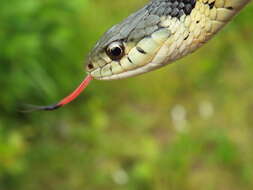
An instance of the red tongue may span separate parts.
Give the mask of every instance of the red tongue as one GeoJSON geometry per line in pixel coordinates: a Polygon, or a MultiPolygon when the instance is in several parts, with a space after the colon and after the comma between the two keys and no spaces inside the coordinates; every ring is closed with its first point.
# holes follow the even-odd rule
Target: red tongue
{"type": "Polygon", "coordinates": [[[69,103],[79,96],[82,91],[87,87],[92,79],[93,79],[91,75],[88,75],[82,82],[77,89],[68,96],[60,101],[57,105],[59,106],[63,106],[69,103]]]}
{"type": "Polygon", "coordinates": [[[55,110],[69,103],[78,97],[83,90],[88,86],[90,82],[93,78],[91,75],[88,75],[76,89],[68,96],[63,99],[58,103],[53,105],[47,106],[31,106],[32,110],[32,111],[41,110],[50,111],[55,110]]]}

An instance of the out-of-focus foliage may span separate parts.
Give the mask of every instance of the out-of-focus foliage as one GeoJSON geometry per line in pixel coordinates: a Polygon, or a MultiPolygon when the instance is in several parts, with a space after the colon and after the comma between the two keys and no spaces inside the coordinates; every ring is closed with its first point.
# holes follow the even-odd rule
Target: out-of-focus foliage
{"type": "Polygon", "coordinates": [[[253,72],[253,25],[252,18],[253,6],[249,4],[217,37],[196,53],[178,62],[161,70],[126,80],[106,82],[93,82],[82,97],[69,106],[55,112],[42,112],[25,114],[17,111],[22,109],[21,103],[46,104],[59,100],[74,88],[85,75],[83,67],[85,57],[95,42],[107,28],[116,23],[143,5],[146,1],[132,0],[118,0],[113,2],[106,0],[9,0],[0,2],[0,83],[1,87],[0,100],[0,190],[96,190],[111,190],[115,189],[130,190],[138,189],[153,190],[194,190],[198,189],[213,190],[253,190],[253,72]]]}

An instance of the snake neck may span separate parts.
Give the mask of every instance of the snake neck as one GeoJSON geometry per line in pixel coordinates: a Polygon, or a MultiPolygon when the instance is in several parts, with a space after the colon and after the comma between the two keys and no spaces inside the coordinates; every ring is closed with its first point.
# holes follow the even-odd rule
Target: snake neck
{"type": "Polygon", "coordinates": [[[193,52],[204,44],[210,39],[228,23],[250,0],[153,0],[150,5],[153,14],[159,15],[161,19],[160,27],[165,28],[170,32],[169,38],[165,40],[163,44],[159,49],[150,62],[154,67],[160,67],[166,64],[168,64],[188,54],[193,52]],[[161,12],[162,5],[166,10],[162,14],[162,10],[161,12]],[[158,7],[157,9],[152,8],[154,7],[158,7]],[[161,6],[159,8],[158,4],[161,6]]]}

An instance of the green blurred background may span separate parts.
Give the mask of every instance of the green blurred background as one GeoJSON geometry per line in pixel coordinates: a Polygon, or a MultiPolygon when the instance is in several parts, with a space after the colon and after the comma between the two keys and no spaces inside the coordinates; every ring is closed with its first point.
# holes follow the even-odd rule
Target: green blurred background
{"type": "Polygon", "coordinates": [[[57,101],[73,90],[84,77],[84,61],[89,51],[105,30],[145,4],[145,0],[120,0],[112,2],[107,0],[9,0],[0,2],[0,83],[1,87],[0,100],[0,190],[119,190],[197,190],[253,190],[253,46],[253,24],[252,19],[253,5],[251,4],[246,8],[218,35],[198,52],[174,64],[157,71],[133,78],[116,81],[93,81],[84,94],[70,105],[54,112],[39,112],[26,114],[18,112],[21,108],[22,103],[46,105],[57,101]]]}

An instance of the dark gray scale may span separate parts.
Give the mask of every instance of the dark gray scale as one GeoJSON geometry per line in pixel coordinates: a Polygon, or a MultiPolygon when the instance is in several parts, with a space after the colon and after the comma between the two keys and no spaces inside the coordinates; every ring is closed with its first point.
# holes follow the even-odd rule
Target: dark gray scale
{"type": "Polygon", "coordinates": [[[148,36],[158,29],[158,25],[160,21],[160,17],[156,15],[149,15],[144,18],[143,18],[142,22],[139,22],[134,29],[129,34],[128,40],[131,41],[138,41],[143,38],[143,37],[148,36]]]}
{"type": "Polygon", "coordinates": [[[194,9],[196,4],[196,0],[152,0],[150,4],[148,5],[147,9],[149,12],[149,14],[158,15],[159,17],[164,16],[168,16],[175,17],[179,19],[184,15],[190,15],[192,10],[194,9]]]}

